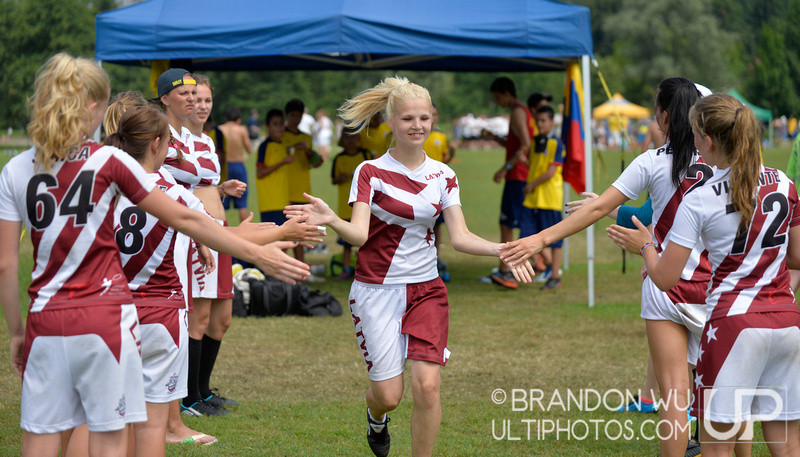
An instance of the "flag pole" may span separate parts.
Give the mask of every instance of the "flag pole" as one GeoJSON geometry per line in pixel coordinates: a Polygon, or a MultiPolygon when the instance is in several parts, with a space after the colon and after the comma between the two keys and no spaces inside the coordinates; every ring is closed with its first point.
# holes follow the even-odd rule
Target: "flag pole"
{"type": "MultiPolygon", "coordinates": [[[[585,55],[581,57],[582,71],[583,105],[584,152],[585,168],[585,189],[588,193],[593,191],[593,182],[592,163],[593,159],[592,150],[591,111],[591,95],[590,72],[590,55],[585,55]]],[[[587,242],[587,275],[588,305],[590,308],[594,307],[595,298],[594,271],[594,225],[590,225],[586,230],[587,242]]]]}

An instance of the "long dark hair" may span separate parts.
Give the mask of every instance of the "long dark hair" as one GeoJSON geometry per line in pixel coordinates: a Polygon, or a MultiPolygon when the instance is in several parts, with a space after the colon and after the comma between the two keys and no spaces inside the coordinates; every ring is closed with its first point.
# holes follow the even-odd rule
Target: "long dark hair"
{"type": "Polygon", "coordinates": [[[692,158],[696,150],[691,125],[689,119],[689,110],[701,96],[694,83],[686,78],[673,77],[662,80],[659,84],[656,94],[655,105],[657,109],[668,113],[668,126],[665,135],[668,140],[667,152],[672,154],[673,158],[671,173],[671,180],[677,188],[691,165],[692,158]]]}

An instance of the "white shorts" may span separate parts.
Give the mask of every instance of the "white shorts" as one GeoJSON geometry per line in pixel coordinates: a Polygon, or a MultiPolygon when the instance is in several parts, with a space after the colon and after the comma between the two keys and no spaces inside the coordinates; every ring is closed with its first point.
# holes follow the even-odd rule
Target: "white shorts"
{"type": "Polygon", "coordinates": [[[182,291],[186,301],[186,306],[190,313],[192,310],[192,289],[191,285],[192,277],[190,265],[189,254],[192,249],[193,242],[189,237],[181,233],[175,234],[175,241],[173,255],[175,267],[182,287],[182,291]]]}
{"type": "Polygon", "coordinates": [[[138,307],[142,346],[142,367],[145,397],[146,401],[152,403],[167,403],[173,400],[184,398],[187,394],[188,360],[188,346],[187,311],[183,309],[162,307],[138,307]]]}
{"type": "Polygon", "coordinates": [[[445,366],[450,354],[446,347],[448,331],[448,308],[446,288],[439,277],[433,280],[416,284],[372,284],[354,281],[350,291],[349,304],[358,343],[365,361],[370,379],[374,381],[386,380],[401,374],[404,369],[406,359],[429,361],[445,366]]]}
{"type": "Polygon", "coordinates": [[[767,312],[723,317],[709,322],[704,331],[695,384],[695,410],[701,417],[713,422],[734,423],[753,420],[766,421],[791,421],[800,419],[800,314],[793,312],[767,312]]]}
{"type": "Polygon", "coordinates": [[[102,305],[50,310],[29,314],[26,326],[26,362],[23,379],[21,401],[21,428],[32,433],[43,434],[60,432],[87,423],[90,432],[102,432],[120,430],[128,423],[143,422],[147,420],[143,387],[140,350],[140,333],[135,305],[102,305]]]}
{"type": "MultiPolygon", "coordinates": [[[[232,261],[230,256],[210,249],[214,259],[216,267],[211,273],[206,274],[199,258],[198,251],[193,247],[192,252],[192,297],[197,298],[220,299],[229,299],[233,297],[232,266],[232,261]]],[[[224,220],[215,219],[220,225],[227,226],[224,220]]]]}
{"type": "MultiPolygon", "coordinates": [[[[667,293],[659,289],[648,275],[644,280],[642,286],[641,309],[641,317],[648,320],[668,320],[684,326],[687,330],[687,362],[695,366],[699,350],[701,332],[706,320],[706,307],[704,299],[698,303],[687,303],[679,301],[674,302],[667,293]]],[[[701,300],[697,296],[693,301],[701,300]]],[[[702,289],[703,298],[706,290],[702,289]]],[[[688,284],[690,288],[697,285],[688,284]]],[[[697,295],[697,290],[693,295],[697,295]]]]}

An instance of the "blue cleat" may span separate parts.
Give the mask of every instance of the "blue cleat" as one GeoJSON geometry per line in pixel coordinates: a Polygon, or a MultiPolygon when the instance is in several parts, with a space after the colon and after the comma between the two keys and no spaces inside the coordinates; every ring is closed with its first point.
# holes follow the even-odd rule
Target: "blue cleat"
{"type": "Polygon", "coordinates": [[[626,412],[628,411],[644,413],[650,413],[657,412],[657,407],[655,402],[650,402],[648,403],[640,399],[639,395],[634,395],[633,401],[629,404],[621,407],[616,411],[621,412],[626,412]]]}

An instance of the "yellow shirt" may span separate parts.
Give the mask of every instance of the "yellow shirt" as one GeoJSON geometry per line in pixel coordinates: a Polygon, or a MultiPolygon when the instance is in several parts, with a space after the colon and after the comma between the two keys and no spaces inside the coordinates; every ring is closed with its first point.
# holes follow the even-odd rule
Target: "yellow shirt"
{"type": "Polygon", "coordinates": [[[338,200],[338,215],[343,219],[349,220],[352,215],[352,208],[348,203],[352,182],[352,176],[359,164],[366,160],[372,159],[371,151],[361,148],[353,155],[343,152],[337,155],[333,160],[331,174],[332,179],[342,174],[350,175],[350,179],[337,184],[338,200]]]}
{"type": "MultiPolygon", "coordinates": [[[[259,212],[283,210],[285,206],[289,204],[289,165],[282,165],[267,176],[256,180],[259,208],[259,212]]],[[[287,155],[286,147],[281,143],[268,138],[259,147],[257,165],[262,165],[268,167],[272,166],[282,161],[287,155]]]]}
{"type": "Polygon", "coordinates": [[[529,155],[529,172],[527,182],[531,182],[546,172],[551,164],[557,164],[555,173],[551,178],[535,187],[533,191],[526,195],[523,205],[532,209],[563,210],[563,186],[562,169],[564,158],[563,144],[556,138],[548,138],[542,134],[532,139],[532,143],[529,155]]]}
{"type": "MultiPolygon", "coordinates": [[[[299,151],[294,152],[295,160],[287,165],[288,171],[289,201],[297,203],[306,203],[303,193],[311,193],[310,174],[310,163],[307,154],[303,151],[299,151]]],[[[281,140],[281,144],[284,148],[295,145],[300,142],[305,142],[310,149],[312,145],[312,139],[310,135],[298,131],[294,132],[286,129],[281,140]]]]}
{"type": "Polygon", "coordinates": [[[443,162],[448,153],[448,144],[446,135],[441,130],[432,130],[423,145],[423,149],[429,157],[440,162],[443,162]]]}
{"type": "Polygon", "coordinates": [[[366,128],[359,133],[361,147],[371,151],[374,157],[377,158],[384,154],[390,147],[392,142],[392,132],[388,125],[384,121],[375,129],[366,128]]]}

